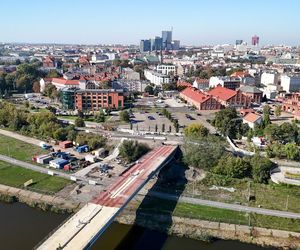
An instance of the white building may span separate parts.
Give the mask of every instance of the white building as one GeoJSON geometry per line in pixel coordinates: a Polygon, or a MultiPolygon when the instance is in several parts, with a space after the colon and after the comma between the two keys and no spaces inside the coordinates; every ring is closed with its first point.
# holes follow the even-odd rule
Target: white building
{"type": "Polygon", "coordinates": [[[176,67],[175,65],[171,65],[161,64],[163,65],[158,65],[156,69],[157,72],[161,74],[168,75],[171,73],[173,73],[175,76],[176,72],[176,67]]]}
{"type": "Polygon", "coordinates": [[[170,83],[170,77],[168,75],[162,74],[152,70],[146,69],[144,71],[145,78],[155,85],[160,86],[167,83],[170,83]]]}
{"type": "Polygon", "coordinates": [[[205,90],[209,88],[209,80],[207,79],[202,79],[196,78],[194,82],[193,83],[193,87],[194,87],[200,90],[205,90]]]}
{"type": "Polygon", "coordinates": [[[137,72],[130,68],[124,68],[123,71],[123,75],[126,80],[140,80],[140,73],[137,72]]]}
{"type": "Polygon", "coordinates": [[[299,92],[300,90],[300,75],[282,75],[281,78],[281,85],[283,90],[289,93],[292,92],[299,92]]]}
{"type": "Polygon", "coordinates": [[[276,72],[264,72],[261,76],[261,84],[266,85],[264,86],[273,85],[278,85],[279,79],[279,74],[276,72]]]}
{"type": "Polygon", "coordinates": [[[221,85],[223,87],[228,88],[234,90],[240,87],[240,83],[241,83],[240,79],[230,77],[226,76],[225,77],[221,77],[215,76],[217,77],[211,77],[209,80],[209,87],[213,88],[217,86],[217,85],[221,85]]]}
{"type": "Polygon", "coordinates": [[[248,113],[243,119],[243,123],[248,125],[250,128],[254,129],[255,125],[259,125],[262,121],[262,117],[259,115],[252,113],[248,113]]]}

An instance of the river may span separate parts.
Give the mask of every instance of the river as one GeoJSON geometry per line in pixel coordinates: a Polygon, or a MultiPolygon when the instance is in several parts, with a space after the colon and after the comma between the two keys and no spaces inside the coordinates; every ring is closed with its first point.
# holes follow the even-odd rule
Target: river
{"type": "MultiPolygon", "coordinates": [[[[130,226],[113,223],[97,241],[91,250],[108,250],[112,249],[123,250],[128,250],[132,249],[139,250],[154,250],[158,249],[169,250],[197,250],[201,249],[210,250],[215,250],[219,249],[226,250],[259,250],[264,248],[253,245],[244,244],[236,241],[226,241],[220,240],[210,244],[194,240],[169,236],[136,226],[130,226]]],[[[0,202],[0,249],[11,250],[27,250],[31,249],[49,233],[67,218],[67,215],[56,214],[32,208],[20,203],[7,204],[0,202]]]]}

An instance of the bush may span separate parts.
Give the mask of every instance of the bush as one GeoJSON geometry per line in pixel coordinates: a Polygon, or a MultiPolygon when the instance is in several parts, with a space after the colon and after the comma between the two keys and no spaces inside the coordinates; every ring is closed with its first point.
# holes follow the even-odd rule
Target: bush
{"type": "Polygon", "coordinates": [[[129,122],[130,120],[130,116],[128,111],[124,110],[125,111],[121,111],[119,115],[120,116],[120,120],[125,122],[129,122]]]}
{"type": "Polygon", "coordinates": [[[217,174],[224,175],[230,178],[240,178],[251,177],[251,168],[250,163],[241,158],[228,155],[229,156],[220,159],[218,163],[213,169],[213,173],[217,174]]]}
{"type": "Polygon", "coordinates": [[[119,146],[120,156],[123,158],[128,162],[132,162],[135,161],[145,154],[149,151],[149,149],[148,145],[142,143],[138,143],[137,141],[130,140],[126,140],[119,146]]]}
{"type": "Polygon", "coordinates": [[[79,117],[75,119],[75,126],[78,127],[85,127],[85,123],[83,118],[79,117]]]}
{"type": "Polygon", "coordinates": [[[94,150],[98,148],[104,147],[106,144],[106,138],[100,135],[94,134],[79,133],[76,138],[76,143],[78,143],[80,145],[88,145],[90,150],[94,150]]]}

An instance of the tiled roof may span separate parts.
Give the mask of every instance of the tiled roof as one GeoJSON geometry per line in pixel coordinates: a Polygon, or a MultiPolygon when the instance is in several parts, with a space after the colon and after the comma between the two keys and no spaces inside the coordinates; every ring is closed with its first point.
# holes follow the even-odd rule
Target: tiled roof
{"type": "Polygon", "coordinates": [[[233,97],[237,94],[237,92],[233,90],[225,88],[220,85],[217,86],[209,91],[208,90],[208,94],[209,94],[221,100],[226,101],[233,97]]]}
{"type": "Polygon", "coordinates": [[[247,93],[255,93],[259,94],[263,92],[261,91],[256,87],[254,86],[242,86],[241,88],[240,86],[240,91],[247,93]]]}
{"type": "Polygon", "coordinates": [[[183,95],[184,95],[189,98],[199,103],[202,103],[211,98],[211,96],[207,95],[200,91],[196,89],[191,87],[188,87],[181,91],[182,96],[183,95]]]}
{"type": "Polygon", "coordinates": [[[209,83],[209,80],[207,79],[196,78],[195,81],[198,83],[209,83]]]}
{"type": "Polygon", "coordinates": [[[248,113],[243,119],[249,122],[255,123],[253,122],[256,122],[259,118],[260,120],[261,116],[254,113],[248,113]]]}
{"type": "Polygon", "coordinates": [[[67,80],[63,78],[52,78],[52,83],[62,84],[67,85],[79,85],[79,81],[77,80],[67,80]]]}

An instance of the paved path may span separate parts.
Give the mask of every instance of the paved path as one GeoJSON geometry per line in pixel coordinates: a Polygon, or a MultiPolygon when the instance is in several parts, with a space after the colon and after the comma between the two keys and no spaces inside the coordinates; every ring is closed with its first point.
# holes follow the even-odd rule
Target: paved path
{"type": "Polygon", "coordinates": [[[6,130],[0,129],[0,134],[10,137],[11,137],[18,140],[26,142],[30,144],[36,145],[40,147],[40,143],[43,141],[34,138],[21,135],[15,132],[8,131],[6,130]]]}
{"type": "Polygon", "coordinates": [[[183,196],[179,197],[176,195],[170,194],[151,191],[150,191],[148,195],[154,197],[167,200],[178,201],[191,204],[208,206],[213,207],[232,210],[241,212],[254,213],[272,216],[281,217],[287,218],[300,219],[300,213],[296,213],[276,210],[267,209],[254,207],[245,206],[241,205],[225,203],[221,202],[206,200],[201,199],[197,198],[185,197],[183,196]]]}

